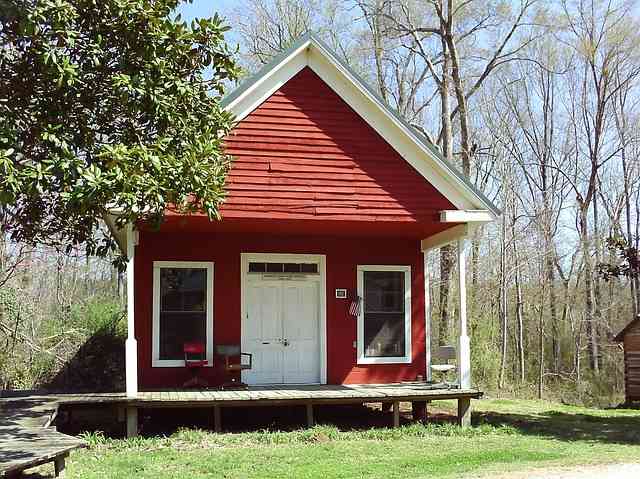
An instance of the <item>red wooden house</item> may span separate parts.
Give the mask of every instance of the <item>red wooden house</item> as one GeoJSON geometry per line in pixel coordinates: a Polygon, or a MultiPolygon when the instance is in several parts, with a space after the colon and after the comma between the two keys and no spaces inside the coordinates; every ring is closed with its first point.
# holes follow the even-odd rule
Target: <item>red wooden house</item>
{"type": "Polygon", "coordinates": [[[218,385],[227,379],[214,353],[216,345],[240,344],[243,351],[253,354],[253,368],[240,373],[246,384],[352,384],[412,381],[430,374],[428,287],[425,281],[425,253],[452,241],[459,241],[460,313],[458,355],[460,387],[470,387],[469,354],[465,307],[464,239],[475,225],[493,220],[500,212],[442,157],[438,149],[402,119],[320,41],[308,34],[225,99],[225,107],[236,116],[237,124],[225,143],[234,160],[227,182],[228,196],[221,211],[223,220],[212,222],[204,216],[168,216],[158,231],[142,228],[115,232],[129,258],[128,291],[127,393],[180,386],[190,377],[184,366],[183,343],[196,339],[205,345],[208,364],[200,374],[210,385],[218,385]]]}

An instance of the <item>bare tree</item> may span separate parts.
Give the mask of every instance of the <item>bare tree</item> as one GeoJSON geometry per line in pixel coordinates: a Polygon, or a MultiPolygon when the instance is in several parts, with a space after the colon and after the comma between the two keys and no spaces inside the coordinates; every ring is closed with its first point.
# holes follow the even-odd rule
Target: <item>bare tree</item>
{"type": "Polygon", "coordinates": [[[595,302],[594,273],[589,213],[596,200],[599,171],[605,164],[619,153],[619,147],[608,134],[615,97],[622,87],[638,76],[640,69],[636,60],[638,40],[637,31],[633,33],[632,25],[625,21],[631,11],[628,5],[614,5],[610,1],[604,6],[593,0],[581,0],[575,9],[564,0],[562,4],[567,24],[567,33],[559,36],[572,50],[573,74],[569,77],[571,98],[571,124],[576,138],[575,165],[570,183],[576,196],[578,229],[583,257],[584,273],[585,324],[588,338],[589,365],[592,370],[599,372],[598,327],[596,321],[600,314],[599,306],[595,302]],[[614,65],[620,67],[620,81],[616,81],[614,65]]]}

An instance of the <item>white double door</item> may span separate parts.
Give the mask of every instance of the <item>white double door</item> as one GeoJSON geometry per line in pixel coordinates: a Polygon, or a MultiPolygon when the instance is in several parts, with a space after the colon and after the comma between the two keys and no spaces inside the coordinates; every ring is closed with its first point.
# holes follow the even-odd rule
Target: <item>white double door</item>
{"type": "Polygon", "coordinates": [[[259,274],[249,276],[246,281],[245,308],[245,316],[242,322],[242,350],[253,354],[253,368],[243,372],[243,381],[249,384],[311,384],[320,382],[320,361],[319,278],[311,276],[287,279],[270,278],[259,274]]]}

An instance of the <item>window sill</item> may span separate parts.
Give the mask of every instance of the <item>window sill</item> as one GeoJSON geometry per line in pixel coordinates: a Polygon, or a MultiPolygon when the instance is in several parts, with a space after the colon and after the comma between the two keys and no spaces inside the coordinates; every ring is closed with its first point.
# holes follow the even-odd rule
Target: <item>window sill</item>
{"type": "MultiPolygon", "coordinates": [[[[186,368],[185,361],[183,360],[162,360],[154,359],[152,362],[152,368],[186,368]]],[[[208,365],[202,367],[208,368],[213,367],[213,362],[210,360],[208,365]]]]}

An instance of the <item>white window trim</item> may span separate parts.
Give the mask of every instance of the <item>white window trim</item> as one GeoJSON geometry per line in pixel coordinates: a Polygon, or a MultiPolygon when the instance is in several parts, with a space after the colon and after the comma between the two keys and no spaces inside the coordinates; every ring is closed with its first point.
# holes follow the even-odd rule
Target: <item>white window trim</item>
{"type": "Polygon", "coordinates": [[[178,261],[153,261],[153,310],[152,333],[152,367],[185,367],[185,360],[162,360],[159,358],[160,348],[160,333],[159,329],[160,315],[160,268],[200,268],[208,270],[206,280],[207,290],[206,331],[206,358],[208,362],[207,367],[213,367],[213,308],[214,266],[214,262],[178,261]]]}
{"type": "Polygon", "coordinates": [[[411,267],[399,265],[357,265],[357,293],[362,302],[357,319],[357,364],[408,364],[412,362],[411,323],[412,316],[411,311],[412,302],[411,301],[411,267]],[[364,271],[387,271],[404,272],[405,295],[404,299],[405,303],[405,355],[397,357],[365,357],[364,350],[364,271]]]}

